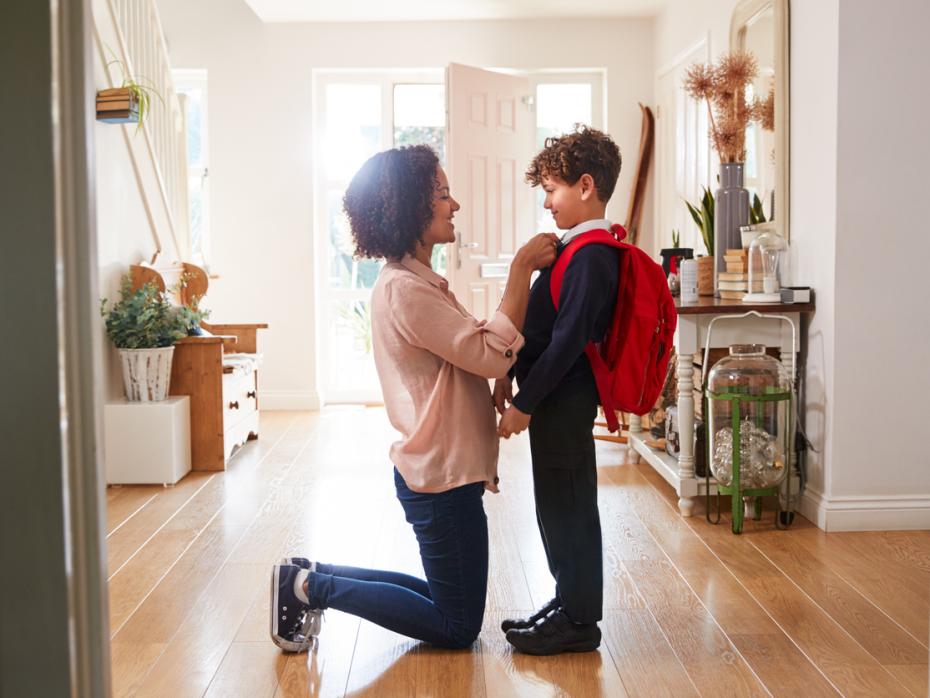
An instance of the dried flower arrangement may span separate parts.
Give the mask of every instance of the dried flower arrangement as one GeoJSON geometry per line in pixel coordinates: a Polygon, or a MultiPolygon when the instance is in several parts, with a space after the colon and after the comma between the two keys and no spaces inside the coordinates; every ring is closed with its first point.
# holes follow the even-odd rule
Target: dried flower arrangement
{"type": "Polygon", "coordinates": [[[771,87],[765,99],[757,97],[754,99],[752,108],[753,120],[758,121],[763,129],[769,131],[774,131],[775,127],[775,98],[774,87],[771,87]]]}
{"type": "Polygon", "coordinates": [[[758,74],[757,61],[751,52],[735,51],[721,55],[716,65],[696,63],[688,69],[684,82],[684,89],[692,97],[698,100],[706,100],[710,119],[710,137],[722,163],[741,162],[745,159],[745,133],[749,120],[758,120],[762,107],[746,101],[746,88],[758,74]]]}

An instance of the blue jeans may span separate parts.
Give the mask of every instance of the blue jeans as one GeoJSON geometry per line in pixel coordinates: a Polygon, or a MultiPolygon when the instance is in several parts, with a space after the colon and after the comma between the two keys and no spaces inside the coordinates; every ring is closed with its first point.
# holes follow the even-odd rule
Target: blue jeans
{"type": "Polygon", "coordinates": [[[423,494],[411,491],[395,468],[394,474],[397,496],[417,537],[426,580],[396,572],[365,569],[319,563],[309,578],[309,598],[311,607],[335,609],[361,617],[393,631],[446,648],[466,648],[472,644],[480,632],[485,606],[488,569],[488,541],[487,520],[483,507],[484,483],[473,483],[440,493],[423,494]]]}

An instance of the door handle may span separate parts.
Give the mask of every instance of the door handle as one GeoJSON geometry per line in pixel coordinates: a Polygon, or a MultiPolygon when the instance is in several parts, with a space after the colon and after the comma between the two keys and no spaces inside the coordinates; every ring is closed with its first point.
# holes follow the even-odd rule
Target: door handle
{"type": "Polygon", "coordinates": [[[456,244],[458,251],[456,255],[456,268],[461,268],[462,264],[462,250],[478,248],[480,243],[476,242],[464,242],[463,237],[460,233],[457,233],[456,238],[456,244]]]}

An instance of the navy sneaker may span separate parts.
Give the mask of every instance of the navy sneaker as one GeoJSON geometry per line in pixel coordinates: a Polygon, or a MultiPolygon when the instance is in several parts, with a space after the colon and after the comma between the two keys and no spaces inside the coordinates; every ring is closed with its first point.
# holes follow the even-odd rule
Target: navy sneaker
{"type": "Polygon", "coordinates": [[[272,641],[283,650],[293,652],[307,651],[313,644],[314,636],[304,632],[309,606],[298,599],[294,591],[295,580],[301,568],[293,565],[273,565],[271,582],[271,614],[270,633],[272,641]]]}
{"type": "Polygon", "coordinates": [[[315,571],[315,563],[304,557],[283,557],[279,564],[284,565],[291,565],[314,571],[315,571]]]}
{"type": "MultiPolygon", "coordinates": [[[[321,631],[323,611],[319,609],[308,610],[305,622],[301,630],[301,634],[307,637],[317,637],[321,631]]],[[[316,569],[316,563],[304,557],[285,557],[280,560],[280,565],[289,565],[294,566],[314,572],[316,569]]]]}

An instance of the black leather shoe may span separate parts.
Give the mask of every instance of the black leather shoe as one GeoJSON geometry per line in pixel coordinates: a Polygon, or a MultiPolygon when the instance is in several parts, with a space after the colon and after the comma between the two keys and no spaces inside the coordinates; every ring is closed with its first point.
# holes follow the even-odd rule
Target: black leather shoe
{"type": "Polygon", "coordinates": [[[577,624],[572,622],[561,609],[550,615],[530,629],[513,629],[506,633],[506,640],[520,652],[533,655],[550,655],[565,652],[585,652],[597,650],[601,640],[601,632],[596,624],[577,624]]]}
{"type": "Polygon", "coordinates": [[[506,619],[502,621],[501,628],[504,633],[514,629],[527,629],[531,628],[540,620],[554,611],[559,609],[561,605],[559,598],[553,598],[538,611],[534,614],[526,619],[506,619]]]}

